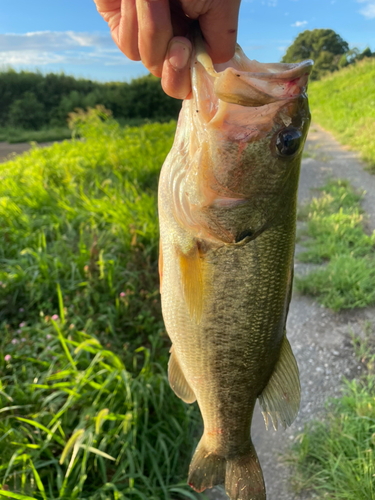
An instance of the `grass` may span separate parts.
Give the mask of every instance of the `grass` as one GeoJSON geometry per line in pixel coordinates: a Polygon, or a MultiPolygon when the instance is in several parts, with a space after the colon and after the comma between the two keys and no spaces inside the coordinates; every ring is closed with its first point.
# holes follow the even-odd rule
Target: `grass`
{"type": "Polygon", "coordinates": [[[375,332],[370,327],[365,343],[357,338],[353,340],[357,355],[366,366],[366,374],[359,380],[345,381],[342,397],[330,400],[327,404],[327,414],[324,421],[313,421],[307,425],[292,449],[287,461],[295,468],[294,486],[298,493],[304,490],[312,490],[321,498],[333,500],[375,500],[375,494],[375,384],[374,363],[375,358],[373,341],[375,332]]]}
{"type": "Polygon", "coordinates": [[[35,142],[39,143],[57,141],[68,139],[70,139],[72,132],[68,127],[53,127],[40,130],[27,130],[10,127],[0,128],[0,141],[11,143],[31,142],[35,142]]]}
{"type": "Polygon", "coordinates": [[[99,110],[73,115],[74,139],[44,149],[36,148],[0,166],[0,237],[4,243],[0,250],[0,469],[0,497],[44,499],[158,499],[197,498],[186,484],[187,468],[194,448],[199,416],[196,406],[187,406],[171,392],[166,375],[169,343],[161,317],[157,263],[158,235],[156,191],[160,167],[173,141],[175,122],[123,129],[99,110]]]}
{"type": "Polygon", "coordinates": [[[307,250],[297,255],[298,261],[317,264],[326,264],[320,269],[315,270],[304,276],[297,276],[295,281],[297,289],[306,294],[316,297],[319,303],[336,311],[358,307],[364,307],[375,304],[375,233],[369,235],[365,232],[363,224],[363,216],[360,205],[361,195],[355,192],[346,181],[336,180],[328,183],[322,190],[321,196],[313,199],[311,203],[301,210],[299,217],[307,223],[305,232],[300,234],[301,243],[307,250]]]}
{"type": "Polygon", "coordinates": [[[313,119],[323,127],[332,132],[342,143],[359,151],[362,157],[366,161],[371,172],[375,174],[375,60],[370,58],[333,73],[319,81],[313,82],[309,85],[309,98],[313,119]]]}
{"type": "MultiPolygon", "coordinates": [[[[40,143],[57,141],[61,141],[67,139],[71,139],[72,135],[71,129],[67,126],[63,127],[46,127],[40,130],[29,130],[11,127],[0,127],[0,141],[11,143],[33,142],[40,143]]],[[[157,120],[137,118],[131,119],[118,119],[117,121],[121,127],[137,127],[154,123],[165,123],[170,121],[170,119],[165,118],[161,118],[157,120]]]]}

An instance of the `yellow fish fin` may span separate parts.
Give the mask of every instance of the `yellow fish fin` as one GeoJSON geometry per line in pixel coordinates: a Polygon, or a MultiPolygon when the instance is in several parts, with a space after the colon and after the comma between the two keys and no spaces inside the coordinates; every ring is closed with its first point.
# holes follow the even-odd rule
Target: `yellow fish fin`
{"type": "Polygon", "coordinates": [[[190,404],[196,401],[196,397],[193,391],[187,381],[182,371],[172,346],[171,351],[170,357],[168,365],[168,377],[170,386],[177,396],[185,402],[190,404]]]}
{"type": "Polygon", "coordinates": [[[203,285],[202,260],[200,251],[197,244],[195,244],[185,255],[179,248],[178,250],[183,292],[186,303],[190,314],[190,318],[195,320],[198,325],[201,319],[203,306],[203,285]]]}
{"type": "Polygon", "coordinates": [[[279,419],[284,429],[292,424],[298,413],[300,402],[300,392],[301,392],[298,367],[286,334],[283,340],[279,359],[268,383],[259,398],[259,400],[267,429],[268,427],[268,414],[271,418],[273,426],[276,431],[279,419]]]}

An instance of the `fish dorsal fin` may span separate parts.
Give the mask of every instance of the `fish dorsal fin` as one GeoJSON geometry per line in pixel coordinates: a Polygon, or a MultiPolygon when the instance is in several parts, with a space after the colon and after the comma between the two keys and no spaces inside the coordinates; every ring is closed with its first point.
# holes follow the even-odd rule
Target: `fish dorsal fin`
{"type": "Polygon", "coordinates": [[[268,429],[268,416],[270,416],[274,428],[277,429],[278,419],[285,428],[291,425],[295,419],[298,413],[300,402],[300,384],[298,367],[289,342],[285,334],[282,344],[280,357],[277,363],[269,381],[259,398],[259,400],[267,429],[268,429]]]}
{"type": "Polygon", "coordinates": [[[197,244],[195,243],[191,249],[186,254],[179,249],[178,249],[182,288],[185,301],[187,305],[190,317],[193,320],[199,325],[202,314],[203,304],[203,287],[202,264],[201,254],[197,244]]]}
{"type": "Polygon", "coordinates": [[[170,386],[177,396],[185,402],[190,404],[196,401],[196,398],[194,393],[187,381],[182,371],[172,345],[170,357],[168,365],[168,377],[170,386]]]}

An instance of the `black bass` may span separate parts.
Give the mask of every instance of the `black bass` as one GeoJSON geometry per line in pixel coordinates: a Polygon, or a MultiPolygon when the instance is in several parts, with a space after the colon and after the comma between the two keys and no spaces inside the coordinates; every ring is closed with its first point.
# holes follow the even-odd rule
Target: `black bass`
{"type": "Polygon", "coordinates": [[[188,482],[198,492],[222,483],[231,500],[262,500],[266,498],[263,476],[251,438],[250,430],[255,401],[259,398],[267,426],[269,416],[276,428],[278,422],[287,427],[293,422],[299,410],[300,390],[298,368],[286,335],[285,327],[292,288],[298,182],[302,152],[310,122],[306,89],[312,61],[296,64],[262,64],[248,59],[238,46],[233,60],[214,67],[201,42],[197,39],[191,67],[193,96],[183,102],[173,147],[162,168],[159,187],[160,249],[160,270],[163,317],[172,345],[169,367],[169,381],[174,392],[187,403],[197,401],[204,421],[204,433],[192,459],[188,482]]]}

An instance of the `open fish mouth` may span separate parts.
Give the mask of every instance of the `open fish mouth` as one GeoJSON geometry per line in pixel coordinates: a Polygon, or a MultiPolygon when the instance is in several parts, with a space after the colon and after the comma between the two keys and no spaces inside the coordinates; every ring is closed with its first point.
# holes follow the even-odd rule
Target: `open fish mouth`
{"type": "Polygon", "coordinates": [[[313,60],[307,60],[296,64],[280,63],[261,63],[257,61],[248,59],[238,44],[234,56],[228,63],[214,65],[204,46],[201,36],[197,34],[194,40],[194,52],[192,62],[192,80],[193,94],[196,100],[202,104],[208,114],[205,119],[212,119],[218,107],[218,100],[247,107],[258,107],[281,101],[286,102],[293,100],[306,92],[308,79],[312,70],[313,60]],[[208,98],[212,105],[203,104],[208,98]]]}

